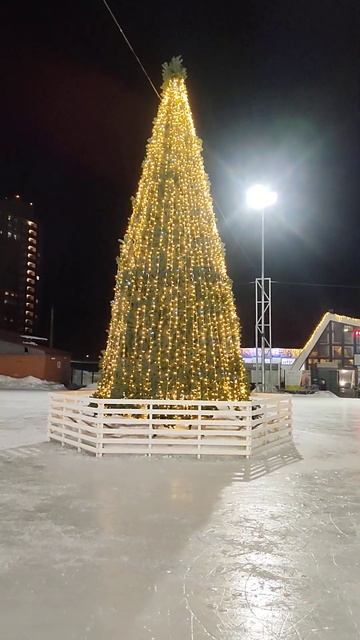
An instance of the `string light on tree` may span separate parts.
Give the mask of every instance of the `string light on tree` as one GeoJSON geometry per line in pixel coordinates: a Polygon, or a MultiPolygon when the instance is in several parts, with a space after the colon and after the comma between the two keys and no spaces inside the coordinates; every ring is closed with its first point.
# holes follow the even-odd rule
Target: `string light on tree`
{"type": "Polygon", "coordinates": [[[231,284],[226,271],[223,247],[216,226],[208,178],[204,170],[201,141],[196,135],[185,84],[186,72],[178,56],[163,66],[163,83],[161,100],[149,142],[127,232],[121,245],[107,345],[102,362],[102,374],[97,394],[101,397],[225,400],[242,400],[248,397],[246,374],[240,352],[240,328],[234,302],[231,284]]]}

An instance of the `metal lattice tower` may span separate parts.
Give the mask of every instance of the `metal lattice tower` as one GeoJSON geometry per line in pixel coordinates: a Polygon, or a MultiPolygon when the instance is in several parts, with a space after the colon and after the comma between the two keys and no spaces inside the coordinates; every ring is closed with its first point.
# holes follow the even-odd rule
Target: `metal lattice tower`
{"type": "Polygon", "coordinates": [[[256,318],[255,331],[256,363],[256,386],[258,390],[266,391],[265,370],[265,361],[267,357],[270,362],[270,375],[271,373],[272,347],[272,317],[271,310],[271,278],[256,278],[255,283],[256,318]],[[259,360],[260,362],[260,369],[261,375],[259,381],[259,360]],[[261,350],[261,356],[259,359],[259,346],[261,350]]]}

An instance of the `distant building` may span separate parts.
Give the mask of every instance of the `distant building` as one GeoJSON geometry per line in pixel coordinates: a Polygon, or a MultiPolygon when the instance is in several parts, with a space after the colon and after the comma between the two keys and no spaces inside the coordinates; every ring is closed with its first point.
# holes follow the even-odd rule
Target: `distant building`
{"type": "Polygon", "coordinates": [[[70,382],[71,374],[71,356],[68,352],[47,347],[45,339],[25,335],[21,336],[11,332],[0,330],[0,376],[3,375],[13,378],[23,378],[29,376],[44,380],[61,383],[66,385],[70,382]]]}
{"type": "Polygon", "coordinates": [[[12,198],[0,199],[0,329],[8,330],[31,335],[36,329],[38,317],[39,293],[39,264],[40,260],[39,241],[39,228],[38,223],[33,216],[33,208],[31,203],[24,203],[18,195],[12,198]]]}
{"type": "MultiPolygon", "coordinates": [[[[337,314],[330,312],[326,312],[310,336],[305,346],[301,349],[289,349],[273,348],[271,361],[268,353],[265,360],[265,372],[268,388],[283,387],[292,388],[317,389],[329,391],[339,396],[360,397],[360,319],[337,314]]],[[[242,353],[250,382],[254,383],[259,379],[256,372],[256,350],[252,348],[243,348],[242,353]]],[[[258,361],[260,361],[261,354],[259,349],[258,361]]]]}
{"type": "Polygon", "coordinates": [[[297,384],[304,387],[315,385],[339,395],[346,396],[358,395],[358,391],[360,367],[360,319],[327,312],[322,318],[302,350],[291,366],[286,374],[287,384],[297,384]]]}

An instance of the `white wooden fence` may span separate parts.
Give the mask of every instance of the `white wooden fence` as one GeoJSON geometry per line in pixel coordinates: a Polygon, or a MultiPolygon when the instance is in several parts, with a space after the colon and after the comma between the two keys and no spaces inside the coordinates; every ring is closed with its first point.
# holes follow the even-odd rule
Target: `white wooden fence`
{"type": "Polygon", "coordinates": [[[292,437],[291,414],[291,396],[275,394],[256,394],[247,402],[222,402],[187,400],[101,399],[93,398],[85,392],[57,392],[50,394],[50,407],[48,425],[48,438],[101,457],[106,454],[187,455],[225,455],[250,457],[252,453],[268,446],[288,442],[292,437]]]}

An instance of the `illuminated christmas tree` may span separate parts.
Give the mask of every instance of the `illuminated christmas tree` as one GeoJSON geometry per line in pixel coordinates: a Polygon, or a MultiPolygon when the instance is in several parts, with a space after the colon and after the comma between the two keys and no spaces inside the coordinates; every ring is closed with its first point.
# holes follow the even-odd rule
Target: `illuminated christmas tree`
{"type": "Polygon", "coordinates": [[[133,210],[120,253],[107,345],[102,364],[102,375],[97,394],[101,397],[225,400],[242,400],[248,397],[246,375],[240,352],[240,329],[229,279],[226,270],[223,247],[217,229],[208,180],[202,158],[202,143],[196,135],[185,84],[186,73],[180,58],[173,58],[170,63],[163,65],[163,91],[151,138],[148,143],[137,193],[133,201],[133,210]]]}

